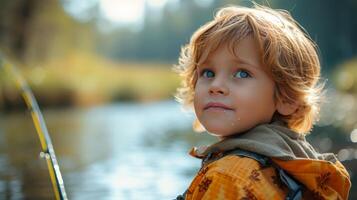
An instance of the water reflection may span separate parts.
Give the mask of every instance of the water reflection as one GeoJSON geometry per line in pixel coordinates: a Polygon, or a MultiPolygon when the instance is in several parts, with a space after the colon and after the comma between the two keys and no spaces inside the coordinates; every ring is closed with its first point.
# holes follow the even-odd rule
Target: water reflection
{"type": "MultiPolygon", "coordinates": [[[[183,113],[177,103],[169,101],[146,105],[126,104],[111,105],[89,109],[65,110],[47,110],[43,112],[51,135],[63,175],[69,199],[171,199],[185,190],[200,164],[198,160],[188,157],[187,152],[190,147],[198,144],[209,143],[212,138],[195,135],[190,131],[193,116],[187,113],[183,113]]],[[[40,146],[30,116],[26,114],[17,113],[0,117],[0,124],[3,129],[0,133],[1,140],[0,157],[0,199],[21,199],[25,198],[42,199],[53,199],[52,190],[45,161],[39,158],[40,146]]]]}
{"type": "Polygon", "coordinates": [[[1,130],[0,135],[1,139],[0,160],[0,199],[21,199],[25,198],[34,199],[46,199],[53,198],[52,189],[45,162],[38,162],[38,153],[40,150],[40,145],[38,140],[29,115],[22,113],[24,114],[10,115],[8,116],[7,120],[1,120],[1,130]],[[26,120],[28,117],[30,120],[26,120]]]}

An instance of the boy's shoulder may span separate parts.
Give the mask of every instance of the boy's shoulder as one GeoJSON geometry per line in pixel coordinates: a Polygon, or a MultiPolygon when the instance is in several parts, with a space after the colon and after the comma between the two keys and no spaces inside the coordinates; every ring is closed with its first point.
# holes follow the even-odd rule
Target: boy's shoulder
{"type": "Polygon", "coordinates": [[[235,155],[227,155],[204,166],[196,176],[187,191],[187,199],[200,199],[204,196],[202,199],[243,199],[249,197],[254,196],[258,199],[284,199],[286,192],[281,186],[275,171],[272,167],[262,167],[260,163],[252,158],[235,155]]]}
{"type": "Polygon", "coordinates": [[[268,173],[273,176],[276,173],[273,167],[267,167],[262,166],[260,162],[252,158],[232,154],[223,157],[209,164],[201,170],[208,176],[212,175],[219,176],[225,176],[233,180],[237,179],[238,181],[245,180],[254,180],[255,176],[257,178],[263,173],[268,173]]]}

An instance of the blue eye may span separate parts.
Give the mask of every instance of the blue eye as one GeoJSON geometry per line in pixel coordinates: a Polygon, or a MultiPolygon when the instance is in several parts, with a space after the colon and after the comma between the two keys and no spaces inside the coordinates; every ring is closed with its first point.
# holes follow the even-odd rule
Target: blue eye
{"type": "Polygon", "coordinates": [[[213,76],[215,75],[213,71],[209,70],[205,69],[207,70],[203,70],[202,75],[203,76],[209,78],[215,77],[213,76]]]}
{"type": "Polygon", "coordinates": [[[246,78],[251,77],[249,73],[243,70],[241,70],[237,71],[234,75],[234,77],[241,78],[246,78]]]}

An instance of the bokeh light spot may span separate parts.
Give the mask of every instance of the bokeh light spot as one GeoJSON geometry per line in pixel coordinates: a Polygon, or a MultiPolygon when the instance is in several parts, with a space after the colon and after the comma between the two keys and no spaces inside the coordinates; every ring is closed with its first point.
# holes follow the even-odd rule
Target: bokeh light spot
{"type": "Polygon", "coordinates": [[[357,143],[357,129],[355,129],[351,132],[350,137],[351,141],[355,143],[357,143]]]}

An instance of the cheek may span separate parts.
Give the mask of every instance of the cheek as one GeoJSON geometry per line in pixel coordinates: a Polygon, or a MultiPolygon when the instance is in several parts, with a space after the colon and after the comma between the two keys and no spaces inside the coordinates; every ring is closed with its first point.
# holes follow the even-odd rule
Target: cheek
{"type": "Polygon", "coordinates": [[[205,86],[202,82],[198,81],[197,82],[195,86],[194,93],[194,100],[199,100],[203,98],[204,97],[202,97],[205,92],[205,86]]]}
{"type": "Polygon", "coordinates": [[[196,115],[196,116],[200,118],[202,115],[203,109],[206,101],[208,97],[207,94],[207,89],[206,84],[202,81],[197,81],[194,92],[193,104],[196,115]]]}
{"type": "Polygon", "coordinates": [[[276,109],[275,110],[274,93],[274,86],[270,85],[265,85],[264,89],[263,90],[263,86],[261,91],[259,91],[259,94],[257,98],[259,99],[258,104],[259,107],[262,112],[266,114],[265,115],[269,116],[274,113],[276,109]]]}
{"type": "Polygon", "coordinates": [[[202,100],[202,96],[201,92],[200,87],[197,83],[194,91],[193,102],[194,109],[196,113],[199,113],[200,111],[199,107],[200,109],[202,102],[201,104],[202,100]]]}
{"type": "Polygon", "coordinates": [[[235,97],[234,98],[238,104],[239,107],[239,103],[242,107],[242,105],[247,106],[255,106],[256,102],[261,100],[262,94],[263,91],[258,87],[254,85],[246,85],[246,86],[238,88],[235,89],[234,92],[235,97]]]}
{"type": "Polygon", "coordinates": [[[275,106],[274,101],[274,90],[273,86],[269,85],[259,84],[255,84],[257,85],[249,85],[249,87],[245,87],[240,89],[235,92],[237,101],[236,102],[238,107],[240,106],[238,105],[248,108],[247,110],[270,110],[274,109],[275,106]]]}

